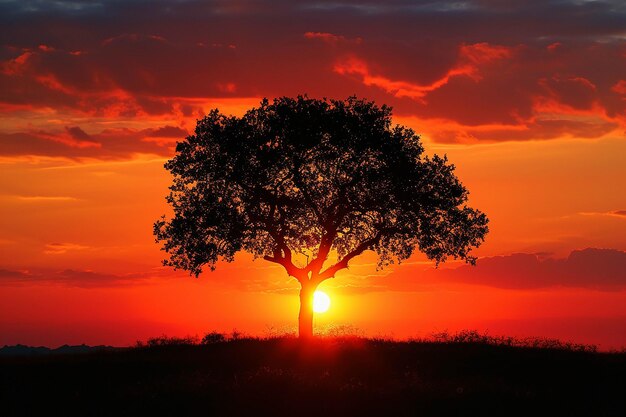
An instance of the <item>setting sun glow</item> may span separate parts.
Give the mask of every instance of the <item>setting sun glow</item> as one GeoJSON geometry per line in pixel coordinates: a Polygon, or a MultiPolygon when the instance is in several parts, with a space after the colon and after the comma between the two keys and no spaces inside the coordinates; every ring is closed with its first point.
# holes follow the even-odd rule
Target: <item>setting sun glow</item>
{"type": "Polygon", "coordinates": [[[331,303],[330,298],[327,294],[318,290],[314,292],[313,301],[313,309],[315,313],[322,313],[326,312],[329,308],[331,303]]]}

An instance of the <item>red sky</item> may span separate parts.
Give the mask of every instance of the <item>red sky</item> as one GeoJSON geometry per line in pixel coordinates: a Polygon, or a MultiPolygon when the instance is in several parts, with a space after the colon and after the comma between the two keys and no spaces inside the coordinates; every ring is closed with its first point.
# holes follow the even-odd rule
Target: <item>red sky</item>
{"type": "Polygon", "coordinates": [[[0,344],[104,343],[122,345],[159,334],[184,335],[234,328],[259,336],[294,327],[297,311],[296,284],[280,268],[243,254],[196,279],[160,267],[161,253],[152,236],[152,222],[168,211],[164,199],[170,179],[162,164],[173,154],[173,144],[194,130],[195,120],[213,108],[239,115],[265,98],[306,93],[313,97],[344,98],[353,94],[393,106],[396,121],[421,133],[428,154],[447,154],[469,191],[471,205],[487,213],[491,221],[486,243],[474,253],[481,258],[475,268],[451,262],[436,270],[420,254],[401,265],[376,272],[373,256],[367,254],[322,287],[334,301],[330,311],[316,318],[317,325],[349,324],[369,335],[422,336],[441,330],[479,329],[494,334],[551,337],[599,345],[604,349],[626,347],[626,7],[619,1],[544,1],[390,2],[196,1],[64,1],[19,1],[0,2],[0,344]]]}

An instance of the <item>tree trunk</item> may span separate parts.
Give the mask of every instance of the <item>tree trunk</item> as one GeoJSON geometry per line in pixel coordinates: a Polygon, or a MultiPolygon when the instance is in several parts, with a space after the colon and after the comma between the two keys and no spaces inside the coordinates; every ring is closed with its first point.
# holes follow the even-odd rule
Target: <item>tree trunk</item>
{"type": "Polygon", "coordinates": [[[299,338],[302,340],[311,339],[313,336],[313,295],[316,288],[312,285],[303,284],[300,291],[300,300],[299,323],[299,338]]]}

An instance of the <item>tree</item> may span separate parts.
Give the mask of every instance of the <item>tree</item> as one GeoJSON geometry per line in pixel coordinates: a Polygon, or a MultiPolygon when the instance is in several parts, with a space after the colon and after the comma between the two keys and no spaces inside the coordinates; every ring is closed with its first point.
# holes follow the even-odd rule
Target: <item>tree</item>
{"type": "Polygon", "coordinates": [[[266,99],[241,117],[225,116],[215,109],[197,123],[195,133],[177,144],[175,156],[164,165],[174,175],[167,202],[173,207],[173,217],[169,220],[164,216],[154,224],[154,234],[169,257],[163,264],[186,270],[197,277],[205,266],[214,271],[217,260],[232,262],[237,251],[245,251],[281,266],[300,283],[299,336],[304,339],[312,336],[312,296],[318,285],[348,266],[350,261],[368,249],[377,253],[379,267],[408,259],[417,248],[438,264],[451,257],[475,263],[469,251],[481,244],[488,230],[485,214],[466,206],[468,192],[455,175],[446,157],[425,157],[420,139],[412,130],[401,126],[392,127],[390,107],[351,97],[346,100],[319,100],[300,96],[296,98],[279,97],[271,103],[266,99]]]}

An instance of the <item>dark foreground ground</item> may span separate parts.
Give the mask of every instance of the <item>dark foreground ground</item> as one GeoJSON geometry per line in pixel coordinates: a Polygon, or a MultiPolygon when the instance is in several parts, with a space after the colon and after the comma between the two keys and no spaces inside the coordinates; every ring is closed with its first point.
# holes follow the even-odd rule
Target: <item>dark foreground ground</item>
{"type": "Polygon", "coordinates": [[[293,338],[264,340],[243,339],[199,345],[160,343],[124,350],[0,357],[0,415],[5,416],[238,416],[445,416],[626,416],[626,353],[596,353],[587,349],[517,347],[476,342],[400,342],[359,339],[326,339],[303,345],[293,338]]]}

